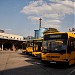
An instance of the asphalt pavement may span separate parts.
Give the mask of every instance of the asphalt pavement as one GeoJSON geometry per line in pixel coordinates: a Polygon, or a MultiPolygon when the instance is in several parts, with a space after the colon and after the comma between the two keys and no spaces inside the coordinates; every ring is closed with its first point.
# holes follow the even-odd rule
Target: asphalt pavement
{"type": "Polygon", "coordinates": [[[0,75],[75,75],[75,65],[71,66],[67,68],[62,68],[60,64],[60,67],[59,67],[55,65],[43,65],[40,60],[41,59],[36,59],[36,58],[29,55],[22,54],[21,51],[14,52],[12,51],[0,51],[0,75]]]}

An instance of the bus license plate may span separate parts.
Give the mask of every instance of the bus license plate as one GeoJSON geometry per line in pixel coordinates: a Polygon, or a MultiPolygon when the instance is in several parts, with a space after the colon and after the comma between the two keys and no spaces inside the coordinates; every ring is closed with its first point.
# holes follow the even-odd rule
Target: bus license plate
{"type": "Polygon", "coordinates": [[[49,62],[52,63],[56,64],[56,62],[49,62]]]}

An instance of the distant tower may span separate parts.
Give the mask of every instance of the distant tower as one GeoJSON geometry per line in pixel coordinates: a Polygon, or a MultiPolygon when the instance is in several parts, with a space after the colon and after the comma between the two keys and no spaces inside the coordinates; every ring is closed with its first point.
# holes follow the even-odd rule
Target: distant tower
{"type": "Polygon", "coordinates": [[[39,20],[40,21],[39,30],[41,27],[41,19],[42,21],[41,17],[39,20]]]}

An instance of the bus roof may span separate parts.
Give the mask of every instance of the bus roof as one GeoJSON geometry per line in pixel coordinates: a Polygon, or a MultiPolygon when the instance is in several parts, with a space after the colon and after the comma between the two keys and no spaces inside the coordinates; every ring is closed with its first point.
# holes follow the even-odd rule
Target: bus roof
{"type": "Polygon", "coordinates": [[[46,33],[43,35],[54,34],[68,34],[68,37],[71,36],[75,37],[75,33],[69,32],[56,32],[52,33],[46,33]]]}
{"type": "Polygon", "coordinates": [[[69,32],[55,32],[51,33],[44,33],[44,35],[51,34],[66,34],[64,33],[69,34],[75,34],[75,33],[69,32]]]}

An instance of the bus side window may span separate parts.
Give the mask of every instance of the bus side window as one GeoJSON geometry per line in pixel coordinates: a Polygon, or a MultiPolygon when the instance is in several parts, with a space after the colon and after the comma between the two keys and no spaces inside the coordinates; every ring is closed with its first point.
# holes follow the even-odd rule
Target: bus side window
{"type": "Polygon", "coordinates": [[[68,45],[67,49],[68,51],[66,52],[71,53],[71,47],[70,40],[68,40],[68,45]]]}
{"type": "Polygon", "coordinates": [[[70,44],[70,50],[71,52],[74,51],[74,44],[75,38],[71,37],[70,38],[69,40],[70,44]]]}
{"type": "Polygon", "coordinates": [[[71,43],[71,51],[74,51],[74,44],[72,40],[71,43]]]}
{"type": "Polygon", "coordinates": [[[69,40],[68,43],[68,53],[72,53],[70,52],[75,51],[74,46],[75,48],[74,44],[74,40],[69,40]]]}

